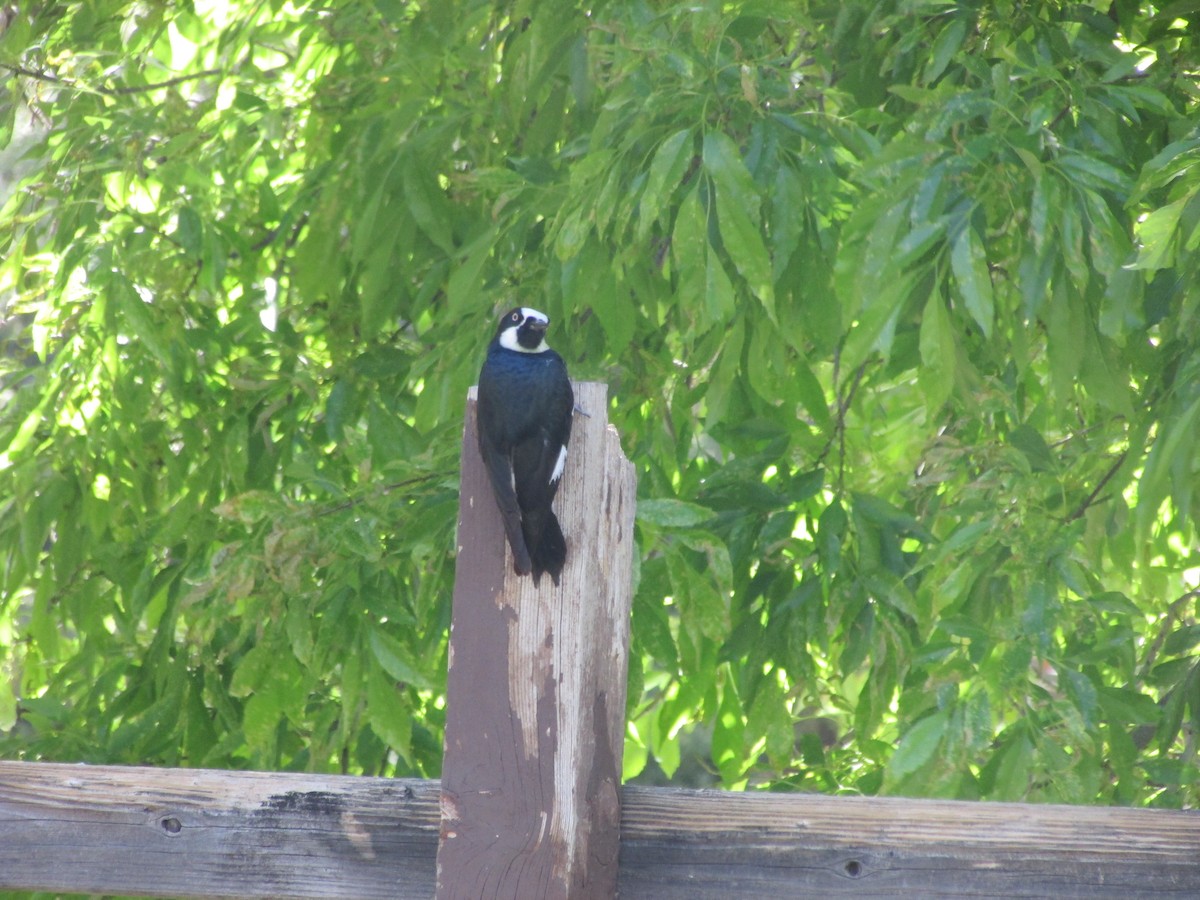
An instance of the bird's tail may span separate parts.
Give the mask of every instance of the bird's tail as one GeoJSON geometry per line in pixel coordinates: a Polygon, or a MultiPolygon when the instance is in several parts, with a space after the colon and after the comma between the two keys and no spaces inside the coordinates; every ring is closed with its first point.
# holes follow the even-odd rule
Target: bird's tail
{"type": "Polygon", "coordinates": [[[565,563],[567,550],[565,538],[554,512],[548,509],[544,517],[539,517],[540,521],[531,521],[527,518],[523,522],[523,530],[532,565],[532,572],[535,584],[539,583],[542,573],[549,573],[555,585],[559,585],[560,575],[565,563]]]}

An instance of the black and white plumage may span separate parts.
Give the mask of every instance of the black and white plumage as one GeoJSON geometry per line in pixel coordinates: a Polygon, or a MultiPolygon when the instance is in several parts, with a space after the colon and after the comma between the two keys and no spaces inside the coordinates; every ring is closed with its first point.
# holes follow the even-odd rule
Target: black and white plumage
{"type": "Polygon", "coordinates": [[[479,448],[492,485],[512,553],[514,569],[520,575],[532,573],[536,584],[547,571],[557,586],[565,562],[567,546],[561,527],[551,507],[564,470],[575,402],[564,360],[544,342],[549,319],[539,311],[520,306],[502,316],[479,376],[477,406],[479,448]]]}

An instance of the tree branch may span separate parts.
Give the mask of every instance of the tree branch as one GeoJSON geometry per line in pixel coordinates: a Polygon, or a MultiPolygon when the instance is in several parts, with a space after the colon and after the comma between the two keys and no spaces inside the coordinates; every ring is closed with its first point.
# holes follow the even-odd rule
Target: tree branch
{"type": "Polygon", "coordinates": [[[223,75],[223,70],[214,68],[177,76],[163,81],[145,85],[108,88],[99,88],[99,92],[111,95],[126,95],[140,93],[171,87],[194,80],[223,75]]]}
{"type": "Polygon", "coordinates": [[[109,96],[131,95],[175,86],[190,81],[225,74],[223,69],[208,69],[176,76],[162,81],[144,85],[110,87],[90,85],[73,79],[62,79],[50,72],[33,70],[14,64],[0,62],[0,67],[15,75],[22,76],[74,89],[87,91],[109,96]]]}
{"type": "Polygon", "coordinates": [[[1139,683],[1145,679],[1151,670],[1162,647],[1171,629],[1180,617],[1182,609],[1187,602],[1200,597],[1200,588],[1196,588],[1187,592],[1171,603],[1167,610],[1162,626],[1148,650],[1138,679],[1139,683]]]}
{"type": "MultiPolygon", "coordinates": [[[[864,361],[858,368],[848,391],[844,394],[839,396],[838,400],[834,434],[830,436],[816,461],[815,465],[822,465],[830,452],[836,439],[839,444],[839,453],[841,458],[839,468],[839,490],[844,479],[845,451],[845,417],[864,375],[868,362],[864,361]]],[[[840,359],[840,349],[835,352],[834,367],[834,381],[836,386],[839,377],[840,359]]]]}
{"type": "MultiPolygon", "coordinates": [[[[449,473],[444,472],[434,472],[383,485],[379,490],[379,494],[386,495],[399,489],[426,482],[439,478],[445,477],[449,473]]],[[[336,503],[314,512],[314,516],[321,517],[343,511],[359,505],[369,498],[363,497],[355,497],[336,503]]]]}
{"type": "Polygon", "coordinates": [[[1093,490],[1067,518],[1067,522],[1075,521],[1084,515],[1088,508],[1096,502],[1100,494],[1108,483],[1122,467],[1128,453],[1128,448],[1119,454],[1114,463],[1104,475],[1093,490]]]}

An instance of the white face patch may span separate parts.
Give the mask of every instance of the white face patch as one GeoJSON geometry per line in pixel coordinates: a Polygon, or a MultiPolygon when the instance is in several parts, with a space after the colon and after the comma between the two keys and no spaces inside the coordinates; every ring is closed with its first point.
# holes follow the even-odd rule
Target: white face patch
{"type": "Polygon", "coordinates": [[[563,446],[560,451],[555,467],[551,475],[550,480],[551,485],[558,482],[562,475],[567,457],[567,448],[563,446]]]}
{"type": "Polygon", "coordinates": [[[518,340],[517,331],[521,324],[530,319],[545,324],[549,323],[548,317],[539,311],[531,308],[522,307],[520,310],[521,322],[509,322],[500,334],[499,339],[500,346],[509,350],[525,353],[541,353],[549,349],[544,337],[535,348],[528,348],[521,345],[518,340]]]}

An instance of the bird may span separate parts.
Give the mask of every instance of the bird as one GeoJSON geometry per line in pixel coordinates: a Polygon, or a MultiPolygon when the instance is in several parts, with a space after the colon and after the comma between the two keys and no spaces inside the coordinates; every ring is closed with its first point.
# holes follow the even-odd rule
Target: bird
{"type": "Polygon", "coordinates": [[[574,407],[574,395],[563,358],[546,344],[545,336],[550,318],[533,308],[516,307],[503,315],[489,344],[479,377],[476,402],[478,445],[503,522],[517,575],[532,574],[536,586],[547,572],[557,587],[567,554],[566,540],[552,506],[564,472],[574,407]]]}

